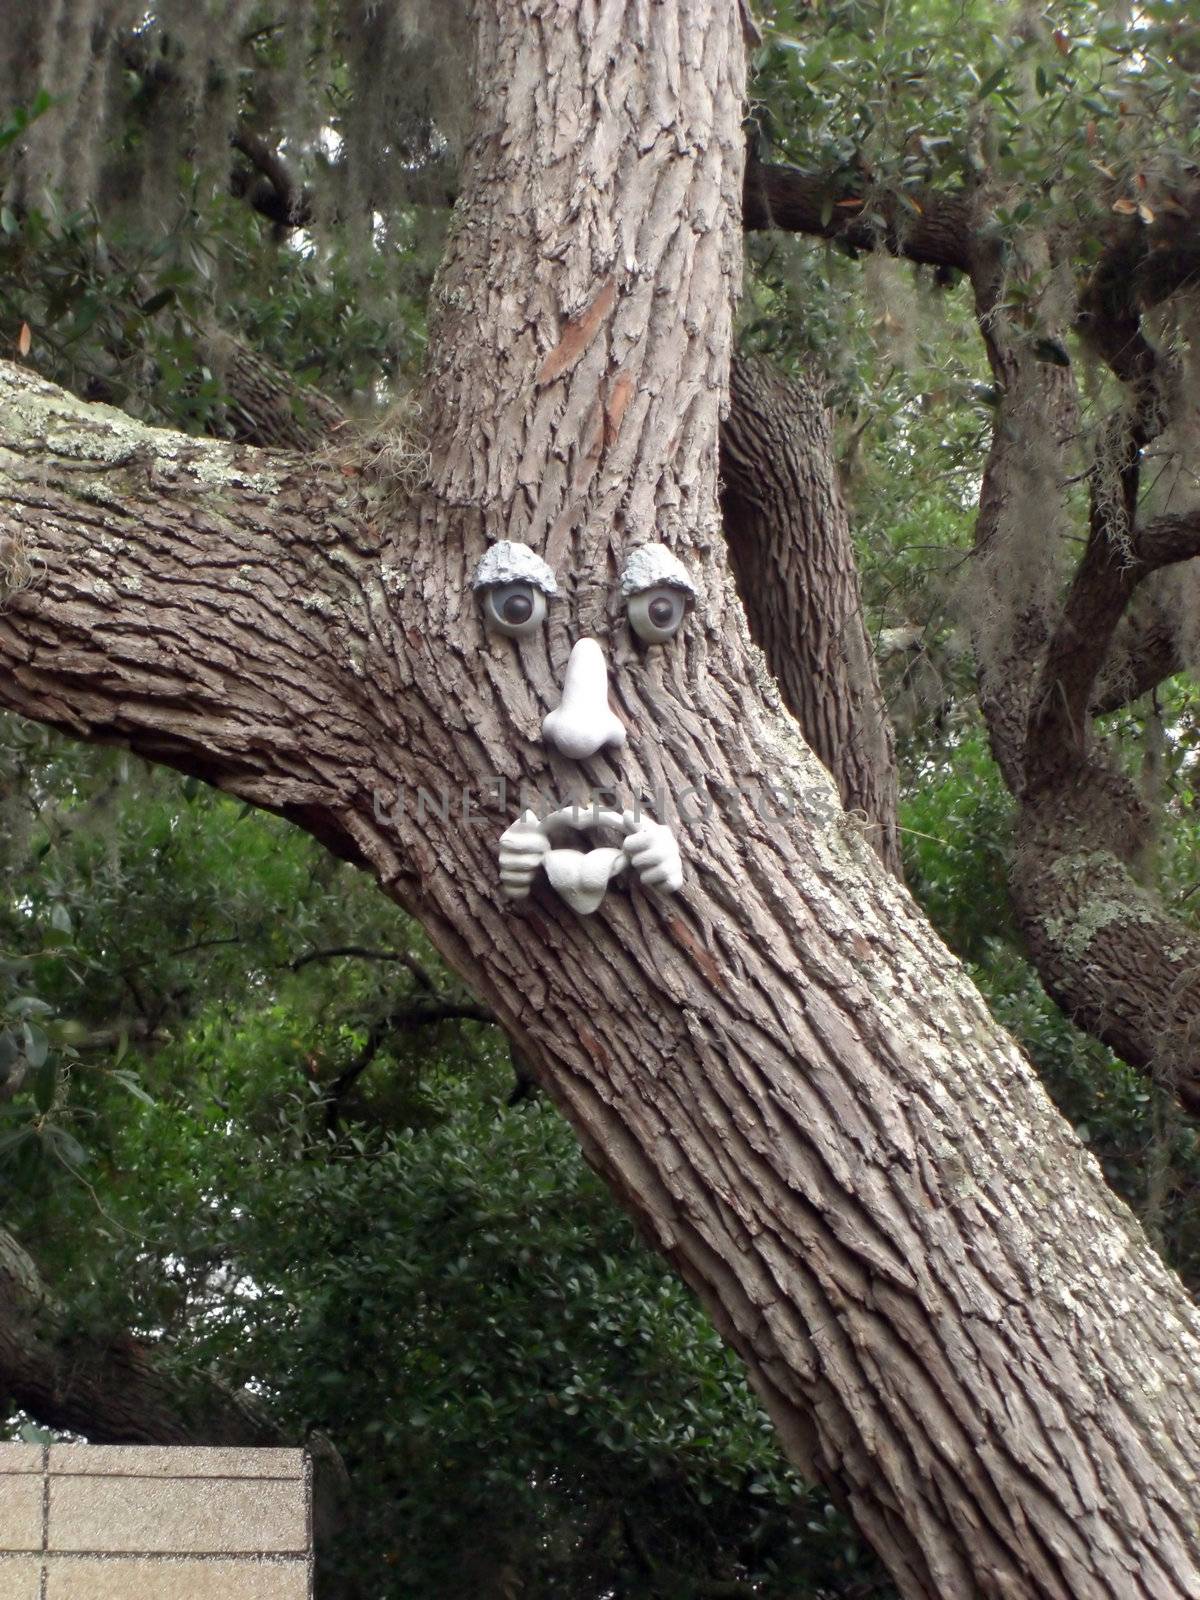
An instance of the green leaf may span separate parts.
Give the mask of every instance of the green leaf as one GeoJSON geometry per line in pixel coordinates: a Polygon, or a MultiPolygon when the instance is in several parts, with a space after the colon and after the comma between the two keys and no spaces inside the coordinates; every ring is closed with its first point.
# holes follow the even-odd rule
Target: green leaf
{"type": "Polygon", "coordinates": [[[85,1165],[89,1158],[87,1152],[75,1137],[67,1129],[54,1125],[48,1125],[41,1128],[41,1137],[44,1145],[56,1155],[70,1168],[76,1169],[85,1165]]]}
{"type": "Polygon", "coordinates": [[[1000,66],[983,81],[977,92],[977,98],[981,100],[996,90],[1007,74],[1008,66],[1006,62],[1000,66]]]}
{"type": "Polygon", "coordinates": [[[49,1040],[44,1030],[36,1024],[26,1022],[23,1027],[24,1043],[24,1053],[31,1067],[36,1070],[41,1068],[46,1061],[49,1049],[49,1040]]]}
{"type": "Polygon", "coordinates": [[[20,1017],[27,1017],[33,1015],[47,1015],[52,1011],[52,1007],[39,997],[32,995],[22,995],[17,997],[11,1002],[10,1009],[13,1014],[20,1017]]]}
{"type": "Polygon", "coordinates": [[[133,1073],[126,1071],[112,1071],[112,1078],[138,1100],[147,1106],[153,1107],[156,1103],[144,1088],[139,1080],[133,1073]]]}

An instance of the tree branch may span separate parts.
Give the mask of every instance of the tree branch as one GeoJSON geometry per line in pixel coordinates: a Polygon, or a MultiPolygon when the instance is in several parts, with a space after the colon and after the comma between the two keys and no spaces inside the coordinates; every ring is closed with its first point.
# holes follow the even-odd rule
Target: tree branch
{"type": "Polygon", "coordinates": [[[1145,573],[1200,556],[1200,510],[1186,513],[1173,513],[1161,515],[1135,529],[1132,538],[1133,555],[1145,573]]]}
{"type": "Polygon", "coordinates": [[[1111,223],[1101,256],[1080,290],[1076,329],[1122,382],[1138,384],[1151,374],[1157,354],[1141,329],[1142,314],[1200,276],[1200,186],[1199,182],[1176,194],[1150,226],[1137,217],[1111,223]]]}
{"type": "Polygon", "coordinates": [[[970,196],[925,192],[915,196],[875,190],[858,174],[812,174],[792,165],[761,162],[751,154],[746,163],[743,200],[743,225],[746,230],[775,229],[803,233],[838,241],[858,251],[884,250],[913,261],[967,272],[971,269],[974,234],[974,204],[970,196]]]}
{"type": "Polygon", "coordinates": [[[1165,514],[1133,529],[1126,543],[1116,538],[1108,517],[1095,518],[1087,546],[1075,574],[1045,656],[1030,718],[1025,763],[1026,786],[1032,789],[1058,780],[1065,769],[1085,759],[1091,737],[1091,711],[1097,682],[1109,653],[1119,624],[1138,585],[1153,572],[1200,555],[1200,512],[1165,514]]]}
{"type": "Polygon", "coordinates": [[[0,566],[0,705],[84,738],[124,745],[293,819],[347,860],[359,855],[344,803],[350,791],[361,802],[359,781],[347,786],[337,751],[347,752],[343,702],[347,678],[371,693],[403,693],[394,682],[379,589],[377,537],[358,517],[344,477],[331,466],[297,474],[295,460],[147,427],[107,407],[80,403],[23,368],[0,362],[0,547],[18,552],[33,582],[26,588],[2,588],[13,558],[0,566]],[[365,677],[346,672],[349,656],[356,657],[365,677]],[[320,749],[321,727],[331,742],[320,749]]]}
{"type": "Polygon", "coordinates": [[[1145,695],[1185,668],[1179,622],[1200,604],[1200,569],[1188,569],[1188,593],[1179,592],[1178,581],[1183,579],[1184,571],[1178,567],[1153,574],[1140,586],[1115,633],[1095,687],[1091,709],[1093,716],[1113,712],[1145,695]],[[1164,580],[1176,580],[1168,587],[1164,580]]]}
{"type": "Polygon", "coordinates": [[[313,216],[312,197],[308,190],[297,186],[289,165],[277,149],[270,142],[246,128],[240,128],[230,139],[231,146],[244,156],[264,181],[260,183],[240,183],[238,174],[234,174],[233,191],[248,200],[255,210],[285,230],[307,226],[313,216]]]}
{"type": "Polygon", "coordinates": [[[43,1283],[31,1258],[9,1232],[0,1229],[0,1393],[48,1427],[79,1433],[96,1443],[131,1444],[276,1446],[289,1442],[253,1395],[228,1388],[209,1376],[183,1380],[167,1371],[155,1346],[122,1333],[94,1338],[71,1329],[61,1305],[43,1283]]]}
{"type": "Polygon", "coordinates": [[[242,341],[219,332],[199,335],[200,346],[219,379],[227,403],[223,420],[228,435],[238,442],[268,449],[305,452],[320,448],[346,426],[347,416],[343,408],[316,387],[299,383],[273,363],[248,348],[242,341]]]}
{"type": "Polygon", "coordinates": [[[346,1094],[367,1069],[390,1037],[447,1021],[473,1021],[495,1025],[498,1020],[489,1008],[474,1002],[432,995],[419,995],[370,1024],[364,1044],[351,1062],[331,1083],[325,1112],[326,1128],[332,1131],[338,1124],[346,1094]]]}
{"type": "Polygon", "coordinates": [[[346,945],[312,950],[290,962],[290,970],[297,973],[310,963],[341,958],[353,958],[402,964],[411,972],[421,988],[427,991],[433,990],[433,984],[426,967],[409,951],[395,951],[377,950],[356,945],[346,945]]]}
{"type": "Polygon", "coordinates": [[[869,819],[871,843],[890,870],[900,875],[894,742],[863,614],[857,566],[834,460],[830,420],[817,384],[785,378],[760,359],[736,358],[731,367],[731,406],[721,428],[722,513],[731,562],[753,635],[808,743],[834,776],[844,807],[869,819]]]}

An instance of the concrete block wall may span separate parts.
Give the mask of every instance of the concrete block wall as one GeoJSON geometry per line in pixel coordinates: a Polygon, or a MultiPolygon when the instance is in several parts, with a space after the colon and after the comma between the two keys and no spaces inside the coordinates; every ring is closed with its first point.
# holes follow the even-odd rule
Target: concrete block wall
{"type": "Polygon", "coordinates": [[[0,1444],[0,1600],[310,1600],[312,1591],[311,1468],[303,1450],[0,1444]]]}

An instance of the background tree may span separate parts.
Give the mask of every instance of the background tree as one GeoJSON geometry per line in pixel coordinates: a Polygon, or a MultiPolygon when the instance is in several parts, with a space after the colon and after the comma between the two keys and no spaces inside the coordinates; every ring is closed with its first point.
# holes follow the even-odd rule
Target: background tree
{"type": "MultiPolygon", "coordinates": [[[[954,10],[957,62],[932,69],[951,14],[936,7],[900,7],[868,40],[860,27],[871,7],[835,6],[820,28],[772,39],[762,58],[764,92],[781,148],[801,153],[803,167],[752,161],[747,178],[747,222],[821,235],[854,254],[886,250],[933,268],[944,285],[965,281],[992,382],[977,389],[993,418],[970,563],[957,610],[975,657],[977,694],[994,758],[1019,808],[1010,882],[1022,936],[1045,985],[1072,1018],[1196,1109],[1200,1095],[1200,955],[1193,924],[1165,904],[1152,867],[1160,811],[1102,719],[1151,693],[1194,662],[1197,523],[1194,280],[1200,260],[1200,186],[1195,138],[1195,22],[1169,3],[1139,10],[1024,5],[1011,12],[1011,33],[996,35],[992,13],[954,10]],[[879,87],[863,96],[863,71],[879,87]]],[[[911,342],[912,315],[883,314],[911,342]]]]}
{"type": "MultiPolygon", "coordinates": [[[[211,346],[224,355],[225,363],[223,375],[214,374],[203,382],[209,386],[206,394],[202,383],[198,396],[191,354],[200,338],[204,338],[207,348],[212,338],[211,330],[200,332],[191,320],[194,314],[185,308],[176,325],[177,335],[181,341],[179,361],[180,380],[177,389],[184,404],[193,404],[197,406],[196,419],[199,424],[221,426],[245,430],[247,421],[253,428],[256,416],[263,415],[263,396],[267,397],[267,416],[274,426],[286,428],[289,432],[293,429],[307,429],[315,422],[326,428],[333,419],[328,417],[312,417],[311,412],[321,409],[320,402],[313,401],[308,405],[285,383],[281,383],[279,375],[263,367],[261,361],[246,360],[239,346],[232,348],[219,342],[211,346]]],[[[238,185],[243,193],[249,194],[259,206],[260,212],[274,210],[273,225],[277,228],[284,222],[303,219],[308,224],[315,222],[315,213],[312,209],[317,203],[311,198],[297,199],[297,195],[304,196],[308,194],[308,186],[298,191],[293,184],[290,198],[285,203],[280,197],[287,194],[289,180],[277,172],[272,176],[264,170],[271,161],[270,146],[264,151],[264,147],[246,136],[244,129],[238,129],[237,142],[241,152],[250,151],[252,164],[257,158],[257,170],[267,183],[267,189],[255,188],[253,183],[245,178],[238,178],[238,185]]],[[[147,70],[145,75],[153,90],[152,96],[183,95],[183,104],[205,102],[206,94],[195,87],[198,82],[194,60],[185,71],[180,66],[181,57],[187,54],[187,44],[173,40],[169,34],[158,55],[152,57],[154,71],[147,70]]],[[[127,293],[136,300],[137,315],[127,316],[116,325],[122,328],[122,336],[127,338],[126,329],[131,329],[138,337],[171,306],[178,307],[181,298],[180,289],[191,289],[193,281],[186,272],[178,284],[167,283],[143,286],[145,277],[140,266],[128,280],[132,287],[127,293]],[[166,290],[170,290],[168,298],[155,306],[154,299],[166,290]]],[[[342,186],[346,179],[345,170],[338,170],[341,164],[335,159],[332,163],[333,171],[321,171],[317,175],[325,184],[327,194],[336,191],[341,197],[333,201],[326,200],[327,205],[341,208],[336,212],[340,223],[351,213],[351,201],[345,197],[350,191],[342,186]]],[[[437,140],[428,138],[428,116],[423,120],[416,118],[414,138],[423,137],[428,141],[427,159],[423,162],[415,162],[410,165],[423,169],[426,177],[431,176],[428,169],[440,167],[445,147],[437,140]]],[[[383,437],[385,468],[395,474],[397,430],[393,425],[383,437]]],[[[106,294],[102,293],[95,297],[102,307],[88,324],[86,308],[80,322],[84,324],[79,337],[85,347],[89,341],[90,328],[98,322],[104,310],[110,303],[106,294]]],[[[768,652],[776,650],[773,641],[780,638],[778,630],[773,635],[763,623],[770,620],[770,607],[763,607],[758,612],[759,631],[768,652]]],[[[131,55],[127,54],[122,59],[136,63],[147,59],[145,52],[148,37],[153,42],[155,28],[144,29],[131,55]]],[[[785,295],[773,280],[769,266],[764,273],[762,293],[774,297],[777,304],[785,300],[785,295]]],[[[268,30],[265,35],[255,34],[247,41],[252,49],[260,48],[260,38],[266,37],[272,50],[280,48],[279,30],[268,30]]],[[[362,1053],[370,1049],[372,1041],[372,1030],[368,1029],[364,1037],[357,1057],[339,1070],[337,1076],[343,1078],[348,1070],[355,1066],[362,1053]]],[[[352,264],[352,270],[360,280],[363,272],[371,270],[371,258],[368,250],[364,252],[360,243],[360,259],[352,264]],[[361,257],[364,253],[366,257],[366,267],[361,257]]],[[[795,540],[784,537],[778,540],[777,548],[785,561],[796,559],[795,540]]],[[[406,24],[409,19],[401,17],[398,35],[407,49],[413,48],[415,36],[406,24]]],[[[221,86],[220,64],[210,62],[207,74],[204,78],[205,89],[212,85],[221,86]]],[[[319,270],[309,269],[311,279],[320,282],[330,282],[328,262],[322,262],[319,270]]],[[[102,281],[107,283],[112,272],[112,250],[107,250],[100,266],[103,276],[102,281]]],[[[229,208],[229,221],[234,231],[245,226],[246,218],[234,208],[229,208]]],[[[860,704],[869,712],[871,708],[869,680],[865,688],[859,683],[860,704]]],[[[196,137],[194,125],[185,117],[176,123],[185,129],[183,141],[196,137]]],[[[215,298],[210,290],[202,289],[198,297],[201,309],[206,309],[215,298]]],[[[354,146],[350,129],[354,118],[347,117],[346,122],[346,150],[352,153],[354,146]]],[[[843,657],[852,667],[857,660],[861,666],[862,654],[852,649],[843,657]]],[[[854,616],[854,607],[843,602],[843,612],[833,609],[831,616],[854,616]]],[[[873,721],[868,717],[862,720],[862,726],[868,730],[878,730],[881,725],[877,716],[873,721]]],[[[16,231],[28,234],[24,213],[11,212],[10,216],[15,222],[20,214],[22,227],[16,231]]],[[[829,636],[836,642],[844,636],[837,624],[829,628],[829,636]]],[[[382,59],[385,54],[378,39],[373,37],[373,48],[375,55],[382,59]]],[[[77,280],[68,291],[68,299],[78,299],[80,290],[77,280]]],[[[270,72],[264,72],[263,77],[252,80],[259,89],[270,80],[270,72]]],[[[879,846],[884,830],[877,827],[872,834],[873,841],[879,846]]],[[[220,160],[211,164],[214,171],[224,172],[224,156],[220,160]]],[[[14,253],[21,261],[21,250],[28,246],[29,241],[27,236],[14,253]]],[[[806,719],[805,726],[820,749],[819,735],[814,736],[810,723],[806,719]]],[[[40,1048],[37,1039],[32,1037],[32,1055],[36,1057],[40,1048]]],[[[100,375],[99,381],[103,384],[112,382],[111,373],[100,375]]],[[[786,674],[777,668],[786,693],[788,686],[786,674]]],[[[161,118],[164,99],[158,98],[156,114],[161,118]]],[[[839,771],[843,796],[847,793],[844,775],[839,771]]],[[[58,249],[60,240],[47,241],[51,250],[58,249]]],[[[317,819],[304,813],[304,819],[311,827],[317,819]]],[[[157,342],[157,330],[153,330],[149,341],[152,346],[157,342]]],[[[352,154],[347,154],[344,164],[347,169],[352,165],[352,154]]],[[[748,594],[753,618],[755,614],[753,594],[748,594]]],[[[845,705],[847,701],[839,697],[834,699],[833,705],[845,705]]],[[[781,662],[786,658],[776,652],[773,656],[774,661],[781,662]]],[[[36,280],[39,276],[41,268],[34,267],[32,275],[36,280]]],[[[278,263],[263,270],[277,273],[278,263]]],[[[397,126],[394,110],[388,113],[393,119],[391,127],[397,126]]],[[[330,140],[324,139],[318,142],[328,150],[330,140]]],[[[753,337],[762,339],[764,331],[761,327],[753,337]]],[[[822,612],[818,606],[813,611],[819,621],[822,612]]],[[[120,259],[124,271],[127,256],[122,254],[120,259]]],[[[31,1148],[31,1141],[26,1137],[23,1148],[31,1148]]],[[[319,191],[321,183],[314,182],[313,192],[319,191]]],[[[201,233],[210,225],[206,216],[201,233]]],[[[66,248],[70,251],[71,245],[65,232],[66,248]]],[[[187,759],[190,766],[195,758],[192,752],[187,759]]],[[[360,173],[354,180],[361,185],[363,180],[360,173]]],[[[24,336],[18,331],[17,338],[19,346],[24,336]]],[[[155,146],[157,152],[164,148],[159,141],[155,146]]],[[[794,592],[806,593],[801,584],[794,592]]],[[[28,1048],[25,1053],[26,1064],[31,1056],[28,1048]]],[[[797,680],[802,684],[808,680],[801,675],[797,680]]],[[[411,456],[412,445],[404,446],[411,456]]],[[[16,573],[16,559],[10,554],[16,573]]],[[[631,1547],[636,1547],[636,1540],[629,1540],[631,1547]]],[[[769,514],[765,529],[770,530],[769,514]]],[[[200,456],[198,460],[217,460],[200,456]]],[[[188,226],[190,230],[194,225],[189,218],[188,226]]],[[[838,741],[834,740],[833,747],[836,752],[838,741]]],[[[219,237],[219,229],[214,229],[214,235],[219,237]]],[[[796,707],[803,714],[803,704],[796,707]]],[[[870,806],[864,806],[871,817],[870,806]]],[[[248,251],[244,259],[252,259],[248,251]]],[[[112,304],[120,305],[119,297],[112,304]]],[[[124,356],[129,359],[129,352],[127,348],[124,356]]],[[[293,437],[286,442],[298,442],[293,437]]],[[[868,763],[868,777],[870,778],[870,763],[868,763]]],[[[825,548],[837,549],[833,544],[825,548]]],[[[1100,1093],[1114,1093],[1111,1089],[1100,1093]]],[[[39,1142],[42,1129],[38,1128],[39,1142]]],[[[886,791],[886,773],[883,786],[886,791]]],[[[112,362],[103,363],[111,368],[112,362]]],[[[843,748],[848,741],[842,739],[843,748]]],[[[152,371],[157,371],[157,361],[152,371]]],[[[372,182],[382,181],[373,177],[372,182]]],[[[52,1137],[49,1144],[56,1144],[52,1137]]],[[[420,465],[418,460],[417,469],[419,474],[420,465]]],[[[912,430],[910,425],[907,430],[911,434],[912,430]]],[[[98,347],[104,349],[102,342],[98,347]]],[[[1160,1142],[1160,1151],[1164,1148],[1160,1142]]]]}

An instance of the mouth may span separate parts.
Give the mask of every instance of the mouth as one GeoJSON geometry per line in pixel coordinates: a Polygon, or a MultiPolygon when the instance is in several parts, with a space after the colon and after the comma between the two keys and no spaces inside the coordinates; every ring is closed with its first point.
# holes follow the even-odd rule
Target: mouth
{"type": "Polygon", "coordinates": [[[590,915],[603,903],[609,884],[629,867],[645,887],[672,894],[681,886],[683,875],[678,846],[669,827],[654,823],[634,812],[568,806],[539,819],[533,811],[525,811],[500,838],[501,889],[508,899],[526,898],[539,868],[544,868],[548,882],[571,909],[581,915],[590,915]],[[562,839],[593,828],[617,831],[623,840],[620,846],[601,845],[586,850],[563,844],[562,839]]]}
{"type": "Polygon", "coordinates": [[[598,909],[605,896],[609,883],[624,871],[628,863],[623,847],[600,846],[585,850],[555,843],[558,838],[591,828],[616,828],[624,837],[628,831],[622,813],[594,808],[584,811],[574,807],[566,807],[545,818],[542,825],[552,846],[545,855],[543,863],[548,881],[564,901],[578,914],[587,915],[598,909]]]}

